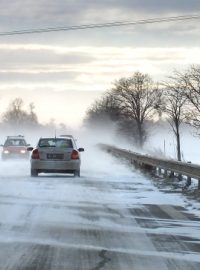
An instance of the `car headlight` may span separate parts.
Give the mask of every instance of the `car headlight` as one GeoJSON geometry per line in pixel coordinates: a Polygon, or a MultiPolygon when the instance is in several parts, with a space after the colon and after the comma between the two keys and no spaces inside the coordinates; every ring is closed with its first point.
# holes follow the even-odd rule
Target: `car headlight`
{"type": "Polygon", "coordinates": [[[27,152],[24,150],[20,150],[20,153],[25,154],[27,152]]]}
{"type": "Polygon", "coordinates": [[[3,153],[5,154],[9,154],[9,151],[8,150],[4,150],[3,153]]]}

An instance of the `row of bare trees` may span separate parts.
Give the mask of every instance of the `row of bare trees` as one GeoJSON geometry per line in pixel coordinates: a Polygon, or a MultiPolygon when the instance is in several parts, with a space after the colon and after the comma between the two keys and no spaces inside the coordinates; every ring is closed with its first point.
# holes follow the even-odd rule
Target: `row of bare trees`
{"type": "Polygon", "coordinates": [[[162,118],[168,121],[176,138],[177,150],[177,159],[181,161],[180,126],[184,123],[195,126],[197,129],[200,128],[200,66],[190,66],[187,71],[181,72],[175,71],[172,76],[167,78],[165,82],[155,83],[149,75],[138,72],[134,73],[133,76],[126,78],[122,78],[115,82],[112,88],[108,91],[88,109],[85,120],[86,125],[92,127],[98,123],[103,123],[109,119],[117,123],[118,131],[130,137],[134,143],[140,147],[143,147],[148,135],[148,125],[153,124],[156,118],[162,118]]]}
{"type": "Polygon", "coordinates": [[[34,130],[35,129],[42,129],[49,130],[55,133],[55,129],[60,131],[65,132],[67,128],[65,124],[63,123],[56,124],[55,120],[52,117],[47,124],[41,124],[38,119],[38,117],[35,111],[35,104],[31,102],[28,106],[24,106],[26,105],[23,100],[22,98],[18,97],[13,99],[6,110],[1,116],[1,120],[0,125],[1,128],[11,128],[15,130],[28,129],[34,130]]]}
{"type": "Polygon", "coordinates": [[[2,123],[6,125],[10,125],[14,127],[20,126],[23,127],[31,127],[39,125],[37,116],[35,112],[34,111],[34,107],[35,109],[34,103],[30,103],[27,110],[24,109],[24,102],[22,98],[14,98],[16,99],[12,100],[8,107],[8,109],[3,113],[2,118],[2,123]]]}

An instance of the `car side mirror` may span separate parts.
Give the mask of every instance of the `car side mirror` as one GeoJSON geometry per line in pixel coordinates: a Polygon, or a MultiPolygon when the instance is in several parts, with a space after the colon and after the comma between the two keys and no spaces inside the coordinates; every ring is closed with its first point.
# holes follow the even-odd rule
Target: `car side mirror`
{"type": "Polygon", "coordinates": [[[84,148],[78,148],[79,153],[80,152],[84,152],[84,148]]]}
{"type": "Polygon", "coordinates": [[[29,147],[28,146],[27,151],[31,151],[35,148],[32,147],[29,147]]]}

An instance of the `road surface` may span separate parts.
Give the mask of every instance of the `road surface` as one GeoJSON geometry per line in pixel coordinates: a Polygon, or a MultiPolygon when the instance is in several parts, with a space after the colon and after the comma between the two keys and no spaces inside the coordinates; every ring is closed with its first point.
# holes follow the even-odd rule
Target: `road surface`
{"type": "Polygon", "coordinates": [[[113,270],[156,270],[200,270],[200,228],[199,209],[195,210],[196,216],[191,211],[191,204],[180,195],[161,192],[154,186],[152,181],[138,171],[132,170],[103,153],[94,163],[83,164],[82,176],[78,179],[68,175],[41,175],[37,178],[30,178],[29,173],[29,162],[1,162],[0,169],[0,270],[98,270],[102,269],[113,270]]]}

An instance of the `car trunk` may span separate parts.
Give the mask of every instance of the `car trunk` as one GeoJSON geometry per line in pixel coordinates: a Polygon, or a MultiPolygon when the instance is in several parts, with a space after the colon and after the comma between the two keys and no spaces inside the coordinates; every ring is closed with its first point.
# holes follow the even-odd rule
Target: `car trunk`
{"type": "Polygon", "coordinates": [[[47,147],[46,147],[42,149],[40,147],[39,151],[40,159],[43,160],[49,160],[59,161],[61,160],[66,161],[70,161],[71,159],[71,153],[73,149],[65,148],[47,147]]]}

